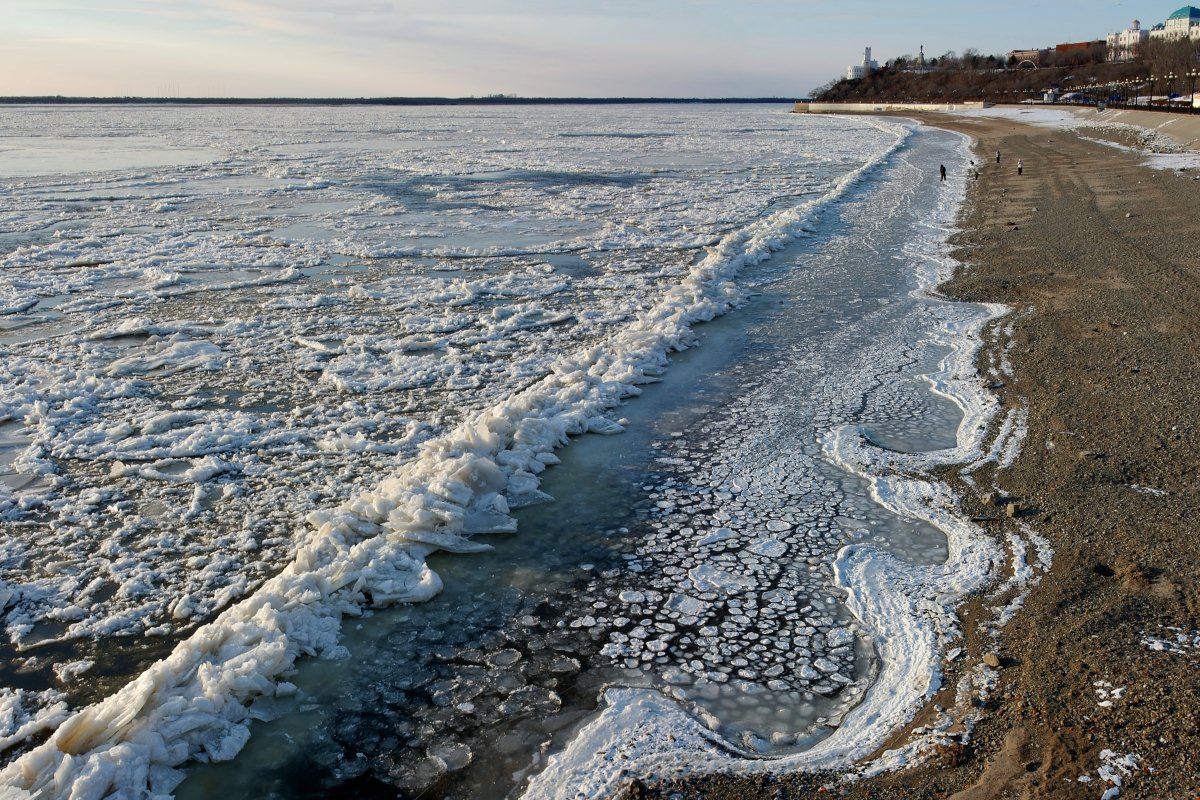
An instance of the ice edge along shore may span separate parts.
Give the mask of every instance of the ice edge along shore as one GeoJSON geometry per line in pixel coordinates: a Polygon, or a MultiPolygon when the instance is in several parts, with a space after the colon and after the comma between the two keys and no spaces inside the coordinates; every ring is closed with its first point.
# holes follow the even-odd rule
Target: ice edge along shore
{"type": "MultiPolygon", "coordinates": [[[[1004,305],[979,305],[979,313],[933,334],[933,339],[952,350],[937,373],[927,376],[932,390],[953,400],[963,411],[955,448],[918,454],[897,453],[871,445],[857,425],[830,430],[822,445],[828,459],[869,482],[874,499],[893,513],[932,524],[947,535],[948,557],[942,565],[920,566],[907,563],[869,544],[851,544],[841,550],[835,563],[834,583],[846,592],[848,607],[871,637],[880,668],[862,702],[848,713],[836,731],[817,746],[795,755],[767,758],[739,749],[716,735],[669,698],[653,690],[616,688],[605,693],[603,710],[532,780],[523,800],[543,800],[610,796],[626,778],[667,779],[702,770],[776,774],[806,770],[840,770],[863,775],[911,763],[955,721],[947,717],[923,736],[855,768],[855,764],[874,753],[942,687],[941,663],[947,646],[959,633],[955,609],[967,594],[986,585],[1006,563],[1005,550],[962,514],[956,495],[947,485],[927,479],[930,468],[994,460],[983,448],[1000,406],[975,370],[985,327],[1011,310],[1004,305]]],[[[965,197],[965,181],[952,181],[944,191],[926,234],[906,247],[906,257],[919,265],[920,292],[928,294],[950,277],[958,264],[948,256],[948,239],[965,197]]],[[[1005,421],[1005,445],[1015,453],[1024,431],[1017,411],[1009,411],[1005,421]]],[[[1025,549],[1014,544],[1011,554],[1014,582],[1034,580],[1029,570],[1019,569],[1025,549]]],[[[962,136],[959,153],[964,167],[970,156],[970,138],[962,136]]],[[[973,676],[986,683],[988,675],[973,676]]]]}

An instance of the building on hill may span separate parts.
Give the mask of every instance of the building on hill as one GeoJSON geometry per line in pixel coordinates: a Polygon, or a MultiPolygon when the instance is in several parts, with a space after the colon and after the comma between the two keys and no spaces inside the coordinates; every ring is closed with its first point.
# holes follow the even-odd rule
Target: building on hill
{"type": "Polygon", "coordinates": [[[1103,40],[1089,41],[1057,44],[1054,49],[1055,58],[1054,63],[1059,66],[1088,63],[1095,61],[1101,61],[1105,60],[1106,44],[1103,40]]]}
{"type": "Polygon", "coordinates": [[[846,79],[851,80],[861,79],[879,70],[877,61],[871,59],[871,47],[866,47],[864,51],[864,55],[862,63],[857,65],[851,65],[847,68],[846,75],[846,79]]]}
{"type": "Polygon", "coordinates": [[[1164,23],[1155,26],[1150,33],[1150,38],[1165,41],[1176,41],[1185,39],[1200,40],[1200,10],[1192,6],[1185,6],[1172,13],[1164,23]]]}
{"type": "Polygon", "coordinates": [[[1106,48],[1108,61],[1127,61],[1135,59],[1141,52],[1150,35],[1150,31],[1141,28],[1140,21],[1135,19],[1129,28],[1116,33],[1109,33],[1106,40],[1106,48]]]}
{"type": "Polygon", "coordinates": [[[1104,46],[1105,42],[1098,40],[1092,41],[1056,44],[1055,48],[1056,54],[1082,53],[1094,48],[1099,48],[1104,46]]]}
{"type": "Polygon", "coordinates": [[[1013,50],[1008,53],[1009,63],[1014,66],[1019,67],[1023,65],[1027,66],[1040,67],[1043,61],[1049,53],[1049,49],[1029,49],[1025,50],[1013,50]]]}

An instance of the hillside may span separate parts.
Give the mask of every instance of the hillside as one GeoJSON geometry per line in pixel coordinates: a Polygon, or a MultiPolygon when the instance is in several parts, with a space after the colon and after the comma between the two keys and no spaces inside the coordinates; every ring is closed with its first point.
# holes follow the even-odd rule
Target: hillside
{"type": "Polygon", "coordinates": [[[1091,93],[1097,97],[1147,95],[1187,94],[1192,90],[1188,73],[1199,68],[1200,42],[1185,41],[1166,44],[1153,43],[1139,60],[1105,63],[1103,51],[1089,51],[1072,63],[1063,63],[1037,68],[1020,68],[998,56],[981,57],[971,51],[960,58],[949,52],[922,69],[913,69],[914,60],[909,56],[893,59],[876,72],[860,79],[839,79],[815,90],[812,99],[827,102],[868,102],[884,100],[895,102],[940,102],[974,100],[1011,103],[1040,97],[1046,90],[1093,86],[1091,93]],[[1163,79],[1168,75],[1176,76],[1173,82],[1163,79]],[[1157,76],[1151,90],[1150,75],[1157,76]]]}
{"type": "MultiPolygon", "coordinates": [[[[1005,69],[991,70],[935,70],[924,72],[896,71],[886,68],[858,80],[840,80],[819,90],[812,99],[828,102],[865,102],[881,100],[917,102],[937,102],[975,100],[1012,103],[1028,99],[1040,99],[1044,91],[1080,84],[1106,84],[1129,80],[1140,81],[1145,78],[1144,68],[1135,63],[1097,64],[1080,67],[1061,67],[1030,70],[1005,69]]],[[[1147,88],[1142,88],[1140,93],[1144,96],[1147,88]]]]}

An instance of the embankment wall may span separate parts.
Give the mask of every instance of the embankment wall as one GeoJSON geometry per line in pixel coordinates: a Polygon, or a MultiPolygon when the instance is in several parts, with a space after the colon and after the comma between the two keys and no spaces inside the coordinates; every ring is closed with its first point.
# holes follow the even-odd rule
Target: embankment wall
{"type": "Polygon", "coordinates": [[[793,113],[873,113],[897,111],[919,111],[950,112],[971,109],[982,109],[992,104],[981,101],[975,102],[949,103],[916,103],[894,102],[859,103],[834,103],[796,102],[793,113]]]}

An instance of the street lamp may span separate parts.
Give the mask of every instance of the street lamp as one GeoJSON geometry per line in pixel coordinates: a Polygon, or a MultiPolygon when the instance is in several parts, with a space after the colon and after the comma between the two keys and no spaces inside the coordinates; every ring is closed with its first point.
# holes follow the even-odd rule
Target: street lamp
{"type": "Polygon", "coordinates": [[[1147,102],[1147,108],[1151,109],[1154,93],[1154,86],[1157,76],[1151,74],[1149,77],[1149,90],[1147,102]]]}
{"type": "Polygon", "coordinates": [[[1172,70],[1164,77],[1167,82],[1167,109],[1170,110],[1172,106],[1171,100],[1172,100],[1171,96],[1173,87],[1173,83],[1177,76],[1172,70]]]}
{"type": "Polygon", "coordinates": [[[1195,97],[1195,88],[1196,78],[1200,76],[1200,70],[1193,68],[1186,74],[1191,80],[1191,86],[1189,96],[1189,113],[1195,113],[1196,108],[1195,97]]]}

